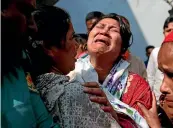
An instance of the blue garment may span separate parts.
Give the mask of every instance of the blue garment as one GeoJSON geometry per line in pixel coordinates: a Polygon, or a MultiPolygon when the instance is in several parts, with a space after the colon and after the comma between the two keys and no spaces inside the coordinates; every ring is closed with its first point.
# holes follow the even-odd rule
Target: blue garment
{"type": "Polygon", "coordinates": [[[144,60],[144,63],[147,69],[148,62],[148,58],[145,62],[144,60]]]}
{"type": "MultiPolygon", "coordinates": [[[[54,126],[52,119],[50,115],[48,113],[38,93],[30,91],[27,84],[24,71],[22,68],[16,69],[16,70],[18,78],[14,77],[11,73],[8,77],[6,76],[3,77],[3,82],[1,85],[1,116],[2,128],[37,128],[35,127],[44,128],[49,128],[54,126]]],[[[57,126],[55,126],[55,127],[59,127],[57,126]]]]}

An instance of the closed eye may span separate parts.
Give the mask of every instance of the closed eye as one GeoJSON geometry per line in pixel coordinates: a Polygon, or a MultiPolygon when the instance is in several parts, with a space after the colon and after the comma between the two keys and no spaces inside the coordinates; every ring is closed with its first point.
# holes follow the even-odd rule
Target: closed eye
{"type": "Polygon", "coordinates": [[[115,32],[119,32],[117,28],[111,28],[110,31],[115,32]]]}

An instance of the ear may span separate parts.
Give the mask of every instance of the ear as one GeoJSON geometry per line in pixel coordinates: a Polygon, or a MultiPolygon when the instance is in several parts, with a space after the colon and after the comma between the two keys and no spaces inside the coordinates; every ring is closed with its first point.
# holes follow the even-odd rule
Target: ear
{"type": "Polygon", "coordinates": [[[56,53],[59,51],[58,48],[57,48],[53,46],[54,47],[52,47],[49,49],[48,49],[44,47],[44,52],[49,56],[53,57],[58,54],[56,53]]]}

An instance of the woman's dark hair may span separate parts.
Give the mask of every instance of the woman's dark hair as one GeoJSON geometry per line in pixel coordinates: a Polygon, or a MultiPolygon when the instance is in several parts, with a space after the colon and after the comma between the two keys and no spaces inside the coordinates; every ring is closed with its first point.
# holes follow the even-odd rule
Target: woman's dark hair
{"type": "Polygon", "coordinates": [[[173,16],[172,15],[170,16],[166,19],[164,23],[163,30],[168,27],[168,24],[172,22],[173,22],[173,16]]]}
{"type": "Polygon", "coordinates": [[[133,37],[131,41],[130,40],[131,36],[132,38],[132,34],[130,30],[129,25],[125,22],[123,21],[122,16],[118,15],[115,13],[110,13],[108,14],[107,14],[103,16],[94,24],[93,25],[91,29],[92,30],[95,26],[97,24],[102,20],[106,18],[111,18],[119,22],[120,26],[120,33],[122,40],[122,47],[121,54],[125,53],[127,49],[131,46],[133,42],[133,37]]]}
{"type": "Polygon", "coordinates": [[[34,18],[36,22],[38,28],[38,32],[37,32],[35,37],[31,40],[33,40],[31,43],[31,47],[29,50],[32,63],[33,67],[33,73],[32,75],[36,76],[45,73],[47,73],[53,65],[54,63],[50,57],[46,54],[44,48],[49,49],[53,46],[62,49],[66,46],[61,42],[63,41],[64,43],[66,39],[66,35],[69,29],[70,25],[70,17],[68,13],[64,10],[58,7],[44,5],[34,12],[34,18]]]}

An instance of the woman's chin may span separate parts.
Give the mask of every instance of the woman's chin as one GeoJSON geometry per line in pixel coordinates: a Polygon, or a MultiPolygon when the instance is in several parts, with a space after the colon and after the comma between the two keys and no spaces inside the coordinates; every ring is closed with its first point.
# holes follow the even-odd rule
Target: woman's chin
{"type": "Polygon", "coordinates": [[[101,53],[102,54],[108,51],[108,47],[102,46],[101,45],[97,47],[93,47],[90,49],[89,50],[90,53],[101,53]]]}

